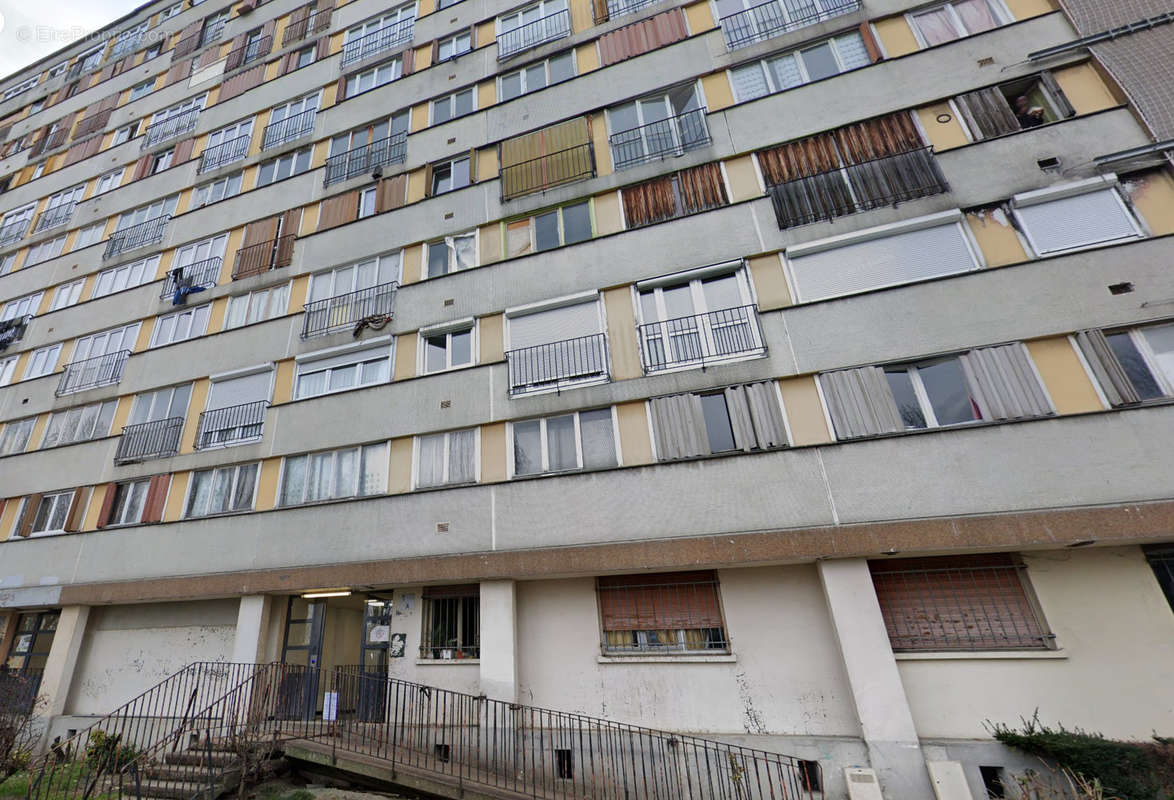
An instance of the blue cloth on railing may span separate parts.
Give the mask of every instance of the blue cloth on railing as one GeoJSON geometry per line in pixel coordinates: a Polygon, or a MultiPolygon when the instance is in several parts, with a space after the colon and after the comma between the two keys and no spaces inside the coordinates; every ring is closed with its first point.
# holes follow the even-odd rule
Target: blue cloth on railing
{"type": "Polygon", "coordinates": [[[194,293],[205,291],[205,287],[180,284],[176,289],[173,296],[173,305],[181,305],[186,303],[187,296],[194,293]]]}

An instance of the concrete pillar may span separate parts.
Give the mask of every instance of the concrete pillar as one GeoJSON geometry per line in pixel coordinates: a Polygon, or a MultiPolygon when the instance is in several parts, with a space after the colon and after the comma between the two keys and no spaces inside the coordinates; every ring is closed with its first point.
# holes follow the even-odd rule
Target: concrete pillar
{"type": "Polygon", "coordinates": [[[887,634],[867,563],[864,559],[817,561],[822,584],[872,766],[876,772],[884,796],[890,800],[933,800],[934,794],[918,736],[887,634]]]}
{"type": "Polygon", "coordinates": [[[480,582],[480,689],[490,699],[517,703],[518,692],[516,602],[516,583],[511,579],[480,582]]]}
{"type": "Polygon", "coordinates": [[[84,636],[90,610],[90,606],[69,606],[62,609],[43,673],[39,694],[45,698],[44,716],[49,720],[64,714],[68,697],[84,636]]]}
{"type": "Polygon", "coordinates": [[[264,660],[265,648],[265,637],[269,622],[269,617],[272,605],[272,597],[262,596],[244,596],[240,598],[233,648],[232,663],[259,663],[264,660]]]}

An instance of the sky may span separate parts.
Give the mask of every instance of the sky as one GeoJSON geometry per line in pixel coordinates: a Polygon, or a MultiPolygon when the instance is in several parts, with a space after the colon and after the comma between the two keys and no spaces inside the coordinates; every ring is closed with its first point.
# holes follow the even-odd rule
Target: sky
{"type": "Polygon", "coordinates": [[[0,76],[6,76],[99,29],[143,4],[147,0],[0,0],[0,14],[4,18],[0,24],[0,76]]]}

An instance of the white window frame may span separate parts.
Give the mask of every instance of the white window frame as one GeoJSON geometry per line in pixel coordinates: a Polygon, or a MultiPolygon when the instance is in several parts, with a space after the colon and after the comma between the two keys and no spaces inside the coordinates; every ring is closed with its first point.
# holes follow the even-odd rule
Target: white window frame
{"type": "Polygon", "coordinates": [[[370,187],[361,191],[359,195],[357,214],[357,219],[361,219],[372,216],[376,213],[376,209],[377,187],[370,187]]]}
{"type": "Polygon", "coordinates": [[[35,316],[40,306],[44,293],[40,291],[12,300],[5,304],[0,314],[0,322],[2,322],[20,317],[35,316]]]}
{"type": "MultiPolygon", "coordinates": [[[[509,422],[507,426],[507,458],[509,479],[538,477],[544,475],[552,475],[567,474],[584,470],[583,448],[580,413],[603,410],[604,409],[583,409],[564,413],[551,414],[547,416],[509,422]],[[551,470],[549,464],[549,445],[547,427],[548,420],[573,415],[577,467],[562,470],[551,470]],[[537,472],[520,475],[516,473],[515,443],[515,426],[536,421],[540,423],[541,469],[537,472]]],[[[615,406],[607,406],[611,416],[613,446],[615,453],[616,466],[593,469],[612,469],[623,465],[623,461],[615,406]]]]}
{"type": "Polygon", "coordinates": [[[577,75],[577,52],[574,48],[547,58],[499,75],[497,79],[497,98],[504,98],[503,86],[506,79],[515,74],[519,75],[520,94],[507,99],[499,99],[499,102],[505,102],[548,87],[574,79],[577,75]],[[571,76],[558,81],[551,81],[550,61],[564,57],[569,59],[571,64],[571,76]],[[543,68],[544,82],[541,87],[529,88],[529,72],[539,65],[543,68]]]}
{"type": "Polygon", "coordinates": [[[829,37],[749,62],[740,64],[728,69],[728,78],[736,103],[746,102],[797,88],[812,82],[807,66],[802,57],[802,53],[828,43],[839,71],[836,76],[828,76],[828,79],[871,65],[871,63],[854,67],[847,66],[840,51],[838,41],[856,36],[863,43],[863,38],[859,32],[852,31],[840,35],[829,37]],[[766,94],[755,97],[740,97],[737,89],[738,84],[734,77],[734,73],[752,66],[756,66],[764,78],[767,89],[766,94]],[[799,84],[792,86],[779,87],[771,62],[791,57],[801,80],[799,84]]]}
{"type": "Polygon", "coordinates": [[[55,290],[54,295],[49,310],[51,312],[74,305],[79,302],[85,279],[82,278],[65,284],[59,285],[55,290]]]}
{"type": "Polygon", "coordinates": [[[54,412],[50,416],[39,448],[52,448],[107,437],[110,433],[118,400],[108,400],[101,402],[88,404],[54,412]],[[76,423],[68,438],[62,435],[59,441],[50,442],[50,434],[54,431],[55,423],[63,427],[73,413],[77,415],[76,423]],[[85,411],[91,408],[96,408],[88,433],[82,434],[82,423],[85,419],[85,411]],[[104,428],[100,425],[105,414],[106,420],[104,428]]]}
{"type": "Polygon", "coordinates": [[[1049,258],[1113,245],[1146,237],[1146,232],[1123,197],[1115,174],[1107,174],[1082,181],[1023,193],[1013,196],[1011,200],[1011,207],[1023,236],[1036,258],[1049,258]],[[1059,200],[1109,190],[1122,214],[1133,230],[1133,237],[1114,238],[1090,243],[1073,245],[1065,248],[1042,251],[1031,229],[1020,213],[1020,209],[1059,200]]]}
{"type": "MultiPolygon", "coordinates": [[[[500,38],[503,33],[507,33],[561,11],[569,11],[569,2],[565,0],[539,0],[539,2],[532,2],[500,14],[495,19],[495,38],[500,38]],[[526,13],[535,9],[539,13],[527,22],[525,18],[526,13]],[[506,24],[517,16],[517,24],[506,24]]],[[[514,52],[520,52],[532,48],[524,47],[514,52]]],[[[568,12],[568,29],[572,28],[570,21],[568,12]]]]}
{"type": "MultiPolygon", "coordinates": [[[[442,97],[433,99],[428,105],[429,111],[429,125],[442,124],[474,113],[478,110],[476,86],[471,86],[450,93],[442,97]],[[471,97],[471,107],[469,111],[461,113],[456,113],[456,99],[458,95],[467,94],[471,97]],[[436,109],[437,105],[442,103],[447,106],[449,115],[443,119],[437,119],[436,109]]],[[[453,162],[461,159],[452,159],[453,162]]]]}
{"type": "Polygon", "coordinates": [[[420,329],[417,336],[418,346],[417,375],[431,375],[478,366],[479,326],[475,318],[469,317],[460,320],[420,329]],[[428,339],[443,336],[445,337],[445,367],[433,370],[427,370],[428,339]],[[466,333],[470,333],[470,361],[467,363],[453,364],[452,335],[466,333]]]}
{"type": "Polygon", "coordinates": [[[193,196],[193,208],[200,208],[240,194],[243,183],[243,170],[203,184],[195,189],[193,196]],[[219,196],[214,196],[219,186],[220,192],[219,196]]]}
{"type": "Polygon", "coordinates": [[[6,90],[2,100],[7,100],[33,88],[40,82],[41,77],[39,74],[29,78],[24,81],[13,86],[6,90]]]}
{"type": "Polygon", "coordinates": [[[1168,373],[1158,360],[1148,340],[1144,335],[1144,331],[1151,328],[1169,327],[1173,323],[1169,320],[1153,324],[1142,325],[1124,330],[1115,330],[1107,331],[1106,336],[1126,332],[1164,397],[1174,397],[1174,370],[1168,373]]]}
{"type": "Polygon", "coordinates": [[[105,221],[101,221],[79,229],[74,244],[73,251],[88,247],[100,242],[106,226],[105,221]]]}
{"type": "Polygon", "coordinates": [[[403,76],[402,55],[398,55],[393,58],[347,77],[345,100],[396,81],[403,76]],[[364,86],[365,81],[370,84],[364,86]],[[386,77],[385,81],[380,79],[386,77]]]}
{"type": "Polygon", "coordinates": [[[0,386],[5,386],[12,382],[12,378],[14,377],[15,369],[19,356],[10,356],[6,358],[0,358],[0,386]]]}
{"type": "Polygon", "coordinates": [[[456,58],[472,51],[472,38],[471,31],[465,30],[438,40],[437,45],[438,63],[456,58]],[[446,44],[450,46],[450,51],[446,56],[444,52],[446,44]],[[457,49],[463,40],[466,48],[460,50],[457,49]]]}
{"type": "Polygon", "coordinates": [[[160,260],[160,255],[155,255],[116,266],[99,272],[96,279],[92,299],[127,290],[154,281],[157,273],[160,260]],[[116,288],[120,274],[125,271],[125,284],[120,288],[116,288]],[[109,291],[103,291],[103,283],[108,280],[109,284],[109,291]]]}
{"type": "Polygon", "coordinates": [[[481,435],[479,426],[438,433],[416,435],[413,440],[411,483],[413,490],[430,489],[477,484],[481,482],[481,435]],[[453,482],[450,477],[451,457],[451,434],[472,432],[474,437],[473,454],[473,482],[453,482]],[[435,437],[443,437],[443,459],[442,470],[443,478],[440,483],[424,485],[420,483],[420,470],[424,439],[429,439],[435,437]]]}
{"type": "Polygon", "coordinates": [[[233,514],[246,513],[253,510],[256,505],[258,488],[261,471],[261,462],[250,462],[239,464],[194,471],[188,483],[183,506],[183,519],[203,518],[233,514]],[[224,511],[206,511],[199,513],[194,513],[191,507],[197,484],[197,476],[207,475],[214,485],[217,473],[232,470],[232,475],[227,494],[230,506],[241,479],[241,471],[253,466],[253,485],[250,495],[249,507],[236,509],[230,508],[224,511]]]}
{"type": "MultiPolygon", "coordinates": [[[[956,0],[914,10],[905,14],[908,25],[921,49],[930,47],[917,21],[918,17],[939,11],[945,10],[956,35],[952,42],[974,35],[967,30],[960,16],[954,7],[956,0]]],[[[1015,19],[1002,0],[985,0],[988,6],[1000,24],[995,28],[1012,23],[1015,19]]],[[[944,42],[940,44],[949,44],[944,42]]]]}
{"type": "Polygon", "coordinates": [[[402,274],[402,249],[325,270],[311,275],[306,297],[308,302],[316,302],[394,282],[400,282],[402,274]],[[375,283],[368,285],[360,285],[360,269],[374,263],[375,283]],[[328,282],[329,287],[323,295],[314,289],[323,282],[328,282]],[[386,281],[380,280],[379,276],[385,273],[385,269],[395,276],[386,281]],[[340,274],[349,271],[349,280],[343,285],[339,278],[340,274]]]}
{"type": "Polygon", "coordinates": [[[120,489],[124,490],[122,496],[112,505],[110,517],[104,527],[108,528],[141,524],[146,505],[146,500],[150,482],[150,478],[116,482],[115,492],[117,497],[120,489]]]}
{"type": "Polygon", "coordinates": [[[472,160],[470,155],[466,154],[432,163],[432,184],[429,188],[430,196],[436,196],[465,188],[474,184],[472,177],[472,160]],[[467,163],[468,182],[461,186],[454,186],[453,176],[455,171],[455,165],[462,161],[467,163]],[[437,188],[437,182],[436,171],[438,167],[448,169],[449,173],[448,177],[449,187],[444,189],[437,188]]]}
{"type": "Polygon", "coordinates": [[[920,375],[919,369],[937,362],[952,360],[959,362],[959,371],[963,378],[963,385],[968,394],[972,389],[965,377],[965,373],[958,355],[945,355],[940,357],[907,364],[896,364],[881,368],[885,372],[904,372],[908,377],[926,424],[925,428],[905,427],[905,431],[934,429],[943,427],[956,428],[990,421],[980,417],[976,419],[957,423],[942,424],[938,420],[930,396],[920,375]]]}
{"type": "Polygon", "coordinates": [[[239,295],[229,297],[225,315],[224,330],[229,330],[289,315],[289,303],[292,281],[239,295]],[[239,324],[234,321],[234,308],[239,306],[244,303],[244,311],[239,324]],[[274,303],[280,299],[277,305],[278,313],[272,313],[274,303]],[[261,312],[256,312],[259,307],[261,312]]]}
{"type": "MultiPolygon", "coordinates": [[[[643,156],[638,160],[624,161],[618,169],[627,169],[647,163],[649,159],[660,158],[672,153],[679,154],[689,149],[695,149],[699,146],[682,140],[679,124],[670,126],[674,148],[654,154],[649,144],[650,132],[645,127],[663,120],[645,120],[644,106],[660,100],[666,116],[662,119],[679,119],[682,115],[699,113],[707,129],[705,97],[699,81],[694,79],[638,97],[612,104],[605,111],[606,130],[609,138],[609,154],[614,162],[616,145],[610,141],[613,136],[630,131],[638,131],[638,139],[643,156]],[[616,129],[613,117],[617,110],[630,105],[634,108],[636,121],[634,126],[616,129]],[[688,103],[679,111],[674,107],[672,94],[686,87],[691,87],[694,108],[688,108],[688,103]]],[[[623,147],[631,147],[636,140],[617,143],[623,147]]]]}
{"type": "Polygon", "coordinates": [[[63,344],[58,343],[40,348],[33,351],[26,366],[22,380],[29,380],[49,375],[55,372],[63,344]]]}
{"type": "Polygon", "coordinates": [[[425,243],[424,266],[425,279],[431,279],[475,268],[480,264],[479,243],[478,229],[472,230],[446,236],[442,239],[425,243]],[[433,276],[429,272],[430,261],[429,256],[430,248],[443,245],[447,250],[447,271],[433,276]],[[462,239],[472,237],[473,245],[473,263],[465,267],[460,266],[456,257],[456,249],[454,242],[458,239],[462,239]]]}
{"type": "Polygon", "coordinates": [[[128,141],[136,135],[137,131],[137,122],[132,124],[116,129],[111,147],[115,147],[128,141]]]}
{"type": "Polygon", "coordinates": [[[178,203],[178,194],[174,194],[167,197],[122,213],[119,217],[115,230],[117,232],[160,217],[174,214],[178,203]]]}
{"type": "Polygon", "coordinates": [[[131,87],[130,94],[128,102],[132,102],[149,94],[154,91],[155,78],[152,77],[131,87]]]}
{"type": "Polygon", "coordinates": [[[360,344],[337,347],[295,357],[295,372],[293,380],[293,400],[301,400],[381,385],[389,383],[394,372],[395,347],[393,337],[385,336],[365,341],[360,344]],[[325,386],[329,387],[331,374],[336,370],[367,363],[375,362],[386,358],[386,378],[382,381],[366,383],[357,382],[353,385],[334,389],[327,388],[321,392],[303,395],[299,393],[299,384],[303,376],[325,372],[325,386]],[[350,354],[353,359],[324,368],[314,366],[325,360],[350,354]]]}
{"type": "Polygon", "coordinates": [[[287,456],[282,459],[277,491],[277,507],[288,508],[363,497],[371,497],[386,494],[389,471],[389,442],[383,441],[324,451],[318,451],[287,456]],[[321,457],[330,455],[330,474],[329,481],[331,489],[327,496],[310,500],[306,499],[309,487],[309,465],[315,457],[321,457]],[[383,450],[381,455],[383,484],[381,489],[368,493],[361,492],[364,481],[363,467],[365,451],[369,448],[383,450]],[[300,501],[286,503],[286,482],[289,476],[288,463],[291,459],[306,459],[306,471],[303,476],[300,501]],[[349,451],[355,452],[355,462],[354,485],[350,487],[351,491],[339,491],[338,482],[338,465],[340,454],[349,451]]]}
{"type": "Polygon", "coordinates": [[[189,382],[161,388],[140,392],[134,396],[130,413],[126,424],[134,425],[157,422],[168,419],[185,418],[191,405],[193,384],[189,382]],[[175,403],[175,394],[182,389],[186,395],[180,408],[176,408],[172,414],[172,407],[175,403]]]}
{"type": "Polygon", "coordinates": [[[306,146],[265,161],[260,164],[258,172],[256,189],[305,173],[312,168],[312,146],[306,146]],[[265,169],[268,164],[273,164],[272,178],[268,182],[263,181],[263,174],[265,169]],[[290,174],[279,177],[281,164],[286,161],[290,164],[290,174]],[[305,168],[300,171],[296,170],[299,156],[304,156],[305,168]]]}
{"type": "Polygon", "coordinates": [[[35,425],[37,416],[8,421],[0,432],[0,456],[21,453],[27,450],[35,425]]]}
{"type": "Polygon", "coordinates": [[[203,305],[185,308],[175,312],[157,317],[152,332],[149,348],[154,348],[198,338],[206,334],[211,308],[211,302],[203,305]],[[165,325],[170,325],[169,336],[165,342],[160,333],[165,325]],[[186,333],[181,336],[177,335],[181,328],[186,323],[186,333]]]}
{"type": "MultiPolygon", "coordinates": [[[[53,535],[65,532],[65,526],[68,522],[69,509],[72,504],[76,490],[70,490],[59,492],[45,493],[41,498],[37,508],[32,510],[33,516],[33,522],[30,531],[30,537],[53,535]],[[39,514],[40,507],[50,501],[51,506],[45,520],[46,524],[51,523],[62,505],[64,505],[64,512],[61,517],[61,527],[43,528],[39,530],[36,526],[36,518],[39,514]]],[[[26,499],[26,508],[32,499],[31,497],[26,499]]]]}
{"type": "Polygon", "coordinates": [[[24,263],[25,267],[45,262],[62,255],[67,237],[67,233],[38,243],[28,249],[24,263]]]}

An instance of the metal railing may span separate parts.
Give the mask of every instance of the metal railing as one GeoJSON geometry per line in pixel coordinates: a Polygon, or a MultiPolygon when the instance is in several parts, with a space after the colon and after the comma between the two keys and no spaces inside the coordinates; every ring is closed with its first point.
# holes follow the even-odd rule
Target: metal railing
{"type": "Polygon", "coordinates": [[[867,161],[773,185],[768,189],[780,229],[825,220],[922,197],[944,193],[950,188],[934,156],[932,146],[867,161]]]}
{"type": "Polygon", "coordinates": [[[0,227],[0,247],[20,240],[25,236],[30,224],[30,219],[26,218],[9,222],[0,227]]]}
{"type": "Polygon", "coordinates": [[[203,33],[203,31],[198,31],[187,36],[177,40],[173,48],[173,59],[185,56],[199,48],[203,33]]]}
{"type": "Polygon", "coordinates": [[[236,69],[261,57],[268,54],[271,50],[273,36],[265,36],[229,51],[226,56],[225,71],[236,69]]]}
{"type": "Polygon", "coordinates": [[[42,678],[43,670],[39,669],[12,670],[0,665],[0,720],[9,715],[23,715],[33,711],[37,698],[42,678]]]}
{"type": "Polygon", "coordinates": [[[194,107],[185,111],[160,121],[153,123],[146,128],[142,148],[148,148],[175,138],[194,129],[198,123],[198,119],[202,109],[198,107],[194,107]]]}
{"type": "Polygon", "coordinates": [[[114,232],[108,241],[103,254],[103,259],[108,259],[126,251],[162,241],[171,217],[168,213],[147,220],[143,222],[114,232]]]}
{"type": "Polygon", "coordinates": [[[737,13],[723,17],[719,21],[728,49],[732,50],[829,19],[856,11],[860,6],[860,0],[770,0],[737,13]]]}
{"type": "Polygon", "coordinates": [[[160,295],[160,299],[170,299],[182,286],[209,288],[217,285],[222,265],[222,258],[215,257],[169,270],[164,281],[160,295]]]}
{"type": "Polygon", "coordinates": [[[305,304],[301,338],[308,338],[350,328],[362,320],[375,317],[392,317],[398,282],[392,282],[367,288],[305,304]]]}
{"type": "Polygon", "coordinates": [[[281,46],[284,47],[301,40],[306,37],[316,16],[312,14],[303,19],[293,22],[288,25],[283,34],[281,46]]]}
{"type": "Polygon", "coordinates": [[[50,208],[39,214],[33,228],[33,233],[49,230],[68,223],[72,217],[76,205],[75,201],[50,208]]]}
{"type": "Polygon", "coordinates": [[[325,184],[327,186],[371,171],[384,165],[403,163],[406,159],[406,150],[407,132],[403,131],[379,140],[330,157],[326,161],[325,184]]]}
{"type": "Polygon", "coordinates": [[[597,24],[633,13],[661,1],[662,0],[609,0],[606,4],[607,16],[602,18],[598,14],[593,14],[593,19],[597,24]]]}
{"type": "Polygon", "coordinates": [[[236,443],[261,438],[268,401],[261,400],[202,412],[199,419],[195,443],[197,449],[236,443]]]}
{"type": "Polygon", "coordinates": [[[310,134],[313,130],[316,113],[317,109],[309,109],[266,126],[263,133],[262,149],[267,149],[310,134]]]}
{"type": "Polygon", "coordinates": [[[385,27],[344,44],[341,57],[341,66],[345,67],[401,45],[410,43],[413,39],[415,18],[411,18],[385,27]]]}
{"type": "Polygon", "coordinates": [[[211,26],[205,27],[201,34],[200,42],[198,47],[205,47],[220,39],[223,32],[227,25],[227,20],[215,23],[211,26]]]}
{"type": "Polygon", "coordinates": [[[131,350],[124,350],[71,362],[65,366],[56,393],[59,396],[97,387],[118,383],[121,379],[125,364],[131,353],[131,350]]]}
{"type": "Polygon", "coordinates": [[[608,138],[615,168],[620,169],[666,157],[680,155],[687,151],[706,146],[711,140],[706,118],[707,109],[703,107],[630,129],[614,133],[608,138]]]}
{"type": "Polygon", "coordinates": [[[245,134],[207,148],[202,153],[198,172],[203,173],[244,159],[247,155],[251,139],[251,134],[245,134]]]}
{"type": "Polygon", "coordinates": [[[114,458],[115,464],[123,464],[158,458],[168,457],[178,453],[184,424],[184,417],[175,417],[159,420],[124,426],[114,458]]]}
{"type": "Polygon", "coordinates": [[[595,176],[594,145],[589,142],[570,147],[560,151],[506,166],[501,169],[501,181],[502,199],[507,200],[555,186],[595,176]]]}
{"type": "Polygon", "coordinates": [[[511,395],[519,395],[543,390],[556,389],[583,382],[609,379],[610,375],[606,336],[603,332],[591,335],[506,351],[511,395]]]}
{"type": "Polygon", "coordinates": [[[734,357],[766,353],[756,305],[746,305],[637,325],[644,371],[649,372],[688,366],[699,366],[734,357]]]}
{"type": "Polygon", "coordinates": [[[500,34],[497,38],[498,51],[497,60],[504,60],[516,54],[548,42],[568,36],[571,31],[569,10],[564,9],[545,16],[536,20],[500,34]]]}
{"type": "Polygon", "coordinates": [[[260,274],[288,263],[291,257],[296,234],[289,234],[278,238],[240,249],[236,255],[232,276],[234,280],[260,274]]]}

